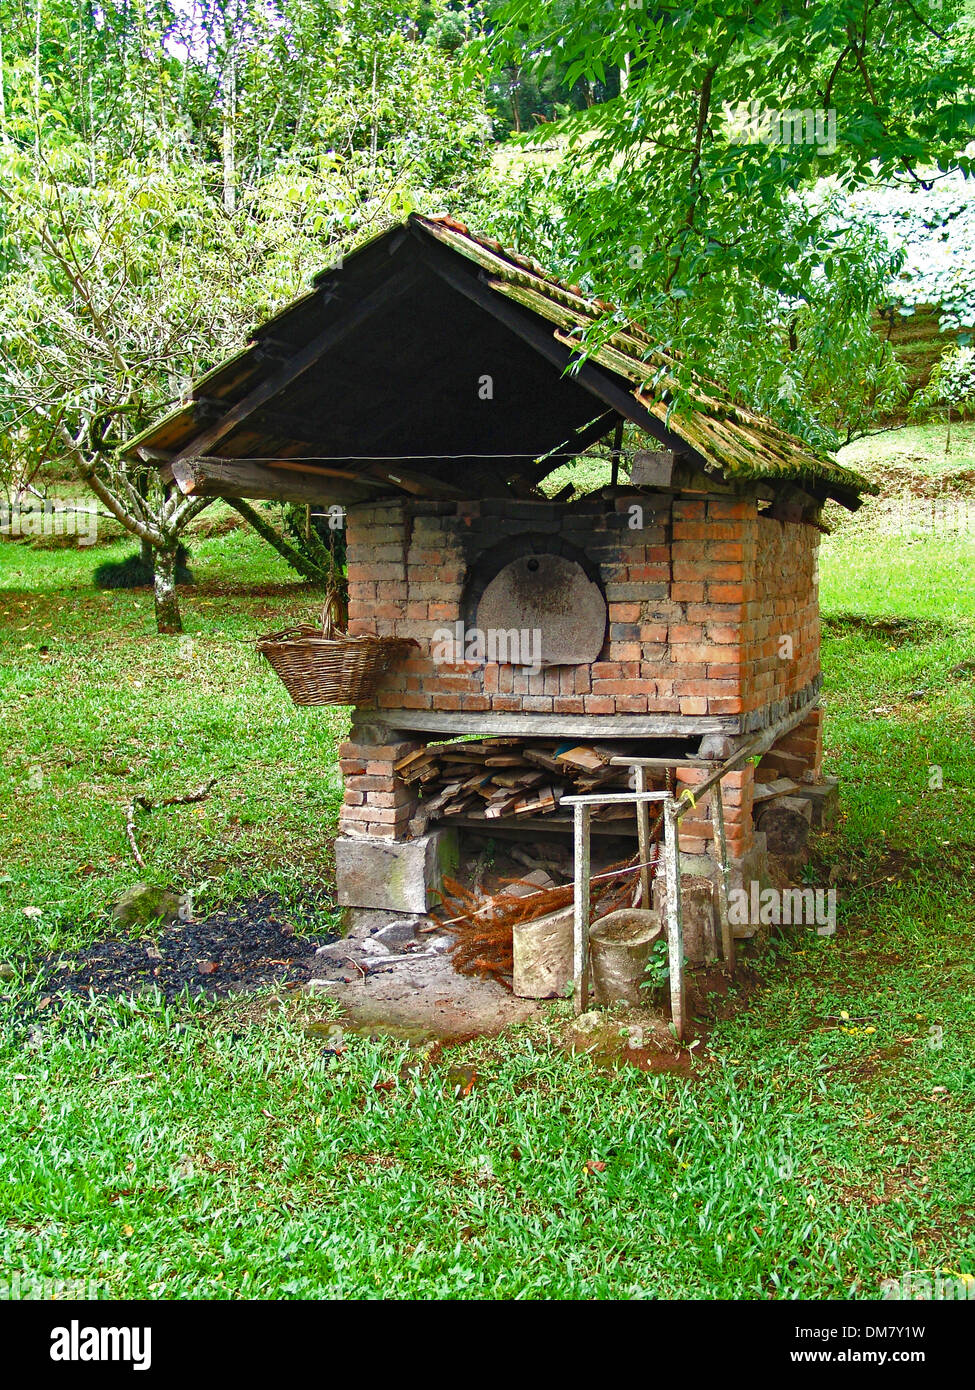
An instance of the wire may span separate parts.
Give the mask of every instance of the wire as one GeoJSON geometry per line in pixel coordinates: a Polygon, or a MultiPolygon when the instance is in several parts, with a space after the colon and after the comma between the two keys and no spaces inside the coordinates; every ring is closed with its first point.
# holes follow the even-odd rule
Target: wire
{"type": "MultiPolygon", "coordinates": [[[[376,456],[358,455],[279,455],[263,457],[251,455],[243,456],[239,459],[231,457],[222,458],[221,462],[232,463],[239,461],[258,463],[326,462],[398,462],[470,459],[498,460],[503,459],[529,459],[542,463],[552,458],[592,458],[610,460],[606,455],[567,451],[563,453],[557,450],[546,456],[533,453],[483,453],[416,454],[398,455],[385,454],[376,456]]],[[[631,457],[631,451],[621,450],[621,456],[631,457]]]]}

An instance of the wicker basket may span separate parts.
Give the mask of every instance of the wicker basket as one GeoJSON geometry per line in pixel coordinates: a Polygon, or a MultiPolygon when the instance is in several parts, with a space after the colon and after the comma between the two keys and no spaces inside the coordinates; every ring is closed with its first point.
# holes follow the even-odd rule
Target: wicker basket
{"type": "Polygon", "coordinates": [[[335,630],[330,605],[326,605],[321,627],[300,625],[265,635],[257,640],[257,649],[270,663],[296,705],[353,705],[369,699],[383,673],[410,648],[419,645],[414,639],[366,636],[352,637],[335,630]]]}

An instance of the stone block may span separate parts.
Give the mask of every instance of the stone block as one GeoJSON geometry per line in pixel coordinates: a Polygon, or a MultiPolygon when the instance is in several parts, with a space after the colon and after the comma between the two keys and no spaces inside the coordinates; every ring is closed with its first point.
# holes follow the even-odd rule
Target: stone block
{"type": "Polygon", "coordinates": [[[335,844],[336,879],[339,906],[381,909],[399,912],[425,913],[436,904],[444,874],[455,870],[458,859],[457,835],[455,830],[446,827],[412,840],[400,841],[363,836],[337,838],[335,844]]]}
{"type": "Polygon", "coordinates": [[[839,811],[838,779],[828,778],[817,784],[805,784],[799,787],[794,794],[798,798],[807,801],[811,808],[811,826],[816,829],[829,829],[837,822],[839,811]]]}
{"type": "Polygon", "coordinates": [[[180,899],[168,889],[142,882],[128,889],[114,905],[113,914],[117,922],[124,927],[145,927],[155,922],[173,923],[178,920],[180,913],[180,899]]]}

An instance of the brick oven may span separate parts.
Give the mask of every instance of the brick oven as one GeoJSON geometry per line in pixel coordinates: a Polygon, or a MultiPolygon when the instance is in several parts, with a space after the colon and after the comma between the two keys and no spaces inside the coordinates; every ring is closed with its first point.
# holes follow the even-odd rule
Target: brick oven
{"type": "MultiPolygon", "coordinates": [[[[742,735],[795,719],[765,761],[768,768],[785,759],[800,781],[817,782],[822,772],[816,527],[761,514],[759,499],[721,491],[695,494],[626,487],[584,497],[573,505],[551,501],[387,502],[350,508],[347,529],[350,631],[415,638],[416,653],[384,677],[369,708],[358,709],[340,758],[345,785],[337,859],[353,883],[375,881],[367,856],[389,854],[362,841],[421,841],[420,857],[433,865],[424,837],[453,820],[442,814],[424,818],[424,786],[406,781],[396,767],[431,741],[478,738],[597,744],[601,750],[709,758],[720,756],[742,735]],[[531,668],[475,650],[479,633],[477,594],[484,580],[516,562],[553,555],[568,559],[597,589],[603,600],[601,640],[593,657],[531,668]]],[[[725,814],[730,855],[740,868],[756,858],[753,792],[757,769],[749,765],[724,780],[725,814]]],[[[699,861],[712,850],[712,824],[704,809],[682,821],[681,851],[699,861]]],[[[560,818],[487,818],[476,804],[458,823],[500,833],[515,827],[525,835],[560,818]]],[[[536,623],[529,589],[507,632],[540,631],[543,661],[546,610],[536,623]]],[[[678,784],[694,785],[704,770],[676,767],[678,784]]],[[[369,894],[353,886],[342,893],[348,899],[369,894]]]]}
{"type": "MultiPolygon", "coordinates": [[[[702,381],[684,390],[689,405],[672,413],[673,365],[640,325],[627,322],[583,351],[583,337],[611,308],[453,220],[412,216],[319,277],[312,291],[262,327],[243,351],[196,385],[178,410],[130,444],[130,455],[159,467],[165,484],[191,496],[285,500],[339,516],[344,527],[350,633],[413,638],[417,645],[353,714],[339,757],[345,786],[335,858],[340,901],[352,906],[423,910],[435,892],[460,830],[526,836],[566,834],[562,795],[628,782],[627,757],[649,760],[657,786],[692,787],[758,732],[765,734],[763,756],[724,777],[722,799],[733,872],[740,883],[762,876],[772,808],[814,821],[823,813],[817,555],[826,500],[856,508],[869,484],[702,381]],[[599,485],[551,484],[552,474],[601,446],[607,462],[599,485]]],[[[712,807],[702,803],[680,821],[682,865],[695,874],[714,873],[712,807]]],[[[633,813],[610,807],[593,829],[623,839],[636,832],[633,813]]]]}

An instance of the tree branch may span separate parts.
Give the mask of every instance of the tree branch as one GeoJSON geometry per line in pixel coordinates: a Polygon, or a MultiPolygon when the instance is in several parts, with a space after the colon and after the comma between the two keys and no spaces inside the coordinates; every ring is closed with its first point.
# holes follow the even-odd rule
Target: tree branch
{"type": "Polygon", "coordinates": [[[94,466],[85,456],[80,444],[75,440],[66,426],[62,425],[61,434],[70,452],[75,459],[79,472],[84,480],[115,518],[127,529],[156,548],[162,548],[165,542],[162,533],[157,529],[145,524],[128,512],[97,475],[94,466]]]}
{"type": "Polygon", "coordinates": [[[168,518],[168,524],[174,531],[178,531],[217,499],[209,497],[201,497],[197,498],[186,498],[175,509],[168,518]]]}

